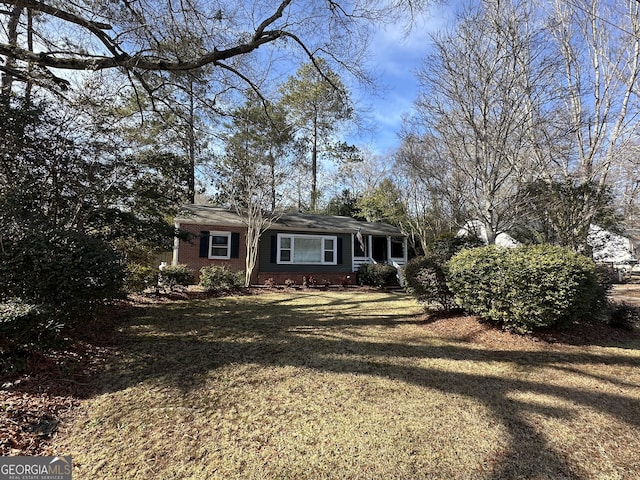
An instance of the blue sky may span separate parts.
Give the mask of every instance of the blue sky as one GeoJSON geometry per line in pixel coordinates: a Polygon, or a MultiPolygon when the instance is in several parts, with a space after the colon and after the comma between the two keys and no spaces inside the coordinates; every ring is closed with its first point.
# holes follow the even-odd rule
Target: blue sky
{"type": "Polygon", "coordinates": [[[361,142],[368,143],[374,152],[383,155],[396,149],[399,144],[398,134],[401,128],[402,116],[410,112],[418,91],[418,83],[415,73],[422,61],[429,51],[429,34],[449,25],[453,12],[453,7],[442,5],[433,8],[421,18],[408,34],[404,25],[395,24],[379,30],[371,43],[371,69],[375,71],[379,80],[380,92],[373,95],[369,92],[361,91],[355,96],[360,96],[364,104],[369,104],[371,109],[367,114],[375,125],[376,131],[372,139],[363,138],[361,142]]]}

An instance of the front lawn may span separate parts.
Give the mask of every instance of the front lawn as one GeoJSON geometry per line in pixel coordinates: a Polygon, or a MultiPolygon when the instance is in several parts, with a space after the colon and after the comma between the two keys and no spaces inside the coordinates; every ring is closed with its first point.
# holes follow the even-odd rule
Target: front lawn
{"type": "Polygon", "coordinates": [[[119,327],[118,353],[92,381],[100,391],[85,401],[53,440],[55,453],[74,456],[74,479],[306,479],[562,479],[633,479],[640,469],[640,336],[631,333],[593,343],[542,340],[502,333],[465,316],[428,322],[412,299],[398,293],[334,292],[313,291],[199,300],[145,306],[119,327]]]}

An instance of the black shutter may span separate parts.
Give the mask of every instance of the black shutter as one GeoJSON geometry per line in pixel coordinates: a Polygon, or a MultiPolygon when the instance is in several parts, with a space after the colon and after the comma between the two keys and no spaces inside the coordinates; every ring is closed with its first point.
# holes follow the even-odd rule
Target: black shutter
{"type": "Polygon", "coordinates": [[[270,255],[270,263],[275,264],[277,261],[277,238],[276,234],[271,236],[270,255]]]}
{"type": "Polygon", "coordinates": [[[200,242],[199,257],[204,258],[208,258],[209,254],[209,231],[201,231],[200,234],[200,242]]]}
{"type": "Polygon", "coordinates": [[[240,238],[240,234],[237,232],[232,232],[231,235],[231,244],[230,257],[233,258],[239,258],[240,238]]]}
{"type": "Polygon", "coordinates": [[[337,241],[337,264],[342,264],[343,262],[343,238],[338,236],[337,241]]]}

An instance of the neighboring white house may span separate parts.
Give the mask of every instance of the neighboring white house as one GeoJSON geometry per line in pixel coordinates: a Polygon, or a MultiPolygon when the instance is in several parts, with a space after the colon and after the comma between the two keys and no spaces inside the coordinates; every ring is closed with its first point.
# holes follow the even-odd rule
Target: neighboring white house
{"type": "MultiPolygon", "coordinates": [[[[635,250],[632,241],[627,237],[613,233],[595,225],[591,225],[587,242],[592,249],[594,261],[598,263],[607,263],[617,265],[633,264],[638,262],[634,254],[635,250]]],[[[474,220],[466,223],[464,227],[457,232],[458,236],[473,234],[477,236],[486,244],[487,238],[485,227],[480,221],[474,220]]],[[[506,233],[499,233],[496,238],[496,245],[511,248],[518,246],[518,242],[506,233]]]]}
{"type": "Polygon", "coordinates": [[[629,264],[637,262],[634,253],[633,245],[630,239],[603,229],[595,225],[591,225],[587,241],[592,249],[594,261],[600,263],[623,264],[629,264]]]}

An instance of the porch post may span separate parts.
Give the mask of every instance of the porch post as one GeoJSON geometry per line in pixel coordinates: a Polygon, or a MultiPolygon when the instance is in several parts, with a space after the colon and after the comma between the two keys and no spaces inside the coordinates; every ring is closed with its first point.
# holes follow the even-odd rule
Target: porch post
{"type": "Polygon", "coordinates": [[[372,248],[372,236],[374,235],[369,234],[367,239],[368,253],[368,257],[370,262],[373,263],[372,248]]]}
{"type": "MultiPolygon", "coordinates": [[[[180,239],[176,236],[174,236],[173,242],[172,263],[173,267],[178,265],[179,258],[178,260],[179,249],[180,239]]],[[[175,221],[174,225],[176,230],[180,230],[180,223],[175,221]]]]}
{"type": "Polygon", "coordinates": [[[403,236],[403,260],[405,264],[408,262],[408,246],[407,237],[405,236],[403,236]]]}
{"type": "Polygon", "coordinates": [[[351,235],[351,250],[352,266],[351,271],[355,273],[355,235],[353,232],[351,235]]]}
{"type": "Polygon", "coordinates": [[[392,237],[389,235],[388,234],[386,238],[387,240],[386,259],[386,263],[390,264],[391,262],[391,255],[392,249],[391,251],[392,243],[392,237]]]}

